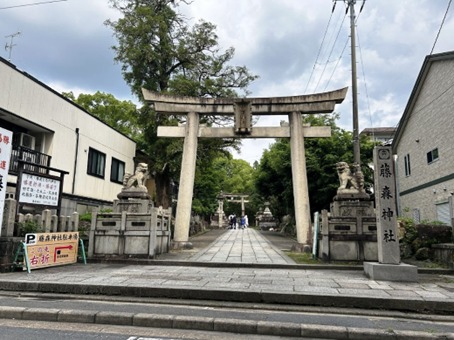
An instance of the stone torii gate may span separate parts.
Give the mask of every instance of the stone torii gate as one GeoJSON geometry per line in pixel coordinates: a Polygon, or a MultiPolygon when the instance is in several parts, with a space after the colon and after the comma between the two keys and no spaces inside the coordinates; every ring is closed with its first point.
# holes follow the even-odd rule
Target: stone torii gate
{"type": "Polygon", "coordinates": [[[241,194],[229,194],[223,193],[218,197],[229,199],[230,202],[237,203],[241,203],[241,215],[244,216],[245,214],[245,203],[249,203],[250,202],[246,199],[250,196],[249,195],[241,194]]]}
{"type": "Polygon", "coordinates": [[[341,103],[346,96],[347,88],[334,91],[309,95],[263,98],[208,98],[186,97],[160,94],[142,88],[144,99],[154,105],[154,109],[158,112],[174,115],[182,114],[187,116],[186,126],[158,126],[158,137],[179,137],[184,138],[183,154],[180,177],[180,182],[176,214],[174,240],[173,247],[177,248],[193,246],[188,242],[196,162],[197,145],[199,137],[206,138],[290,138],[293,186],[297,240],[301,244],[310,248],[311,238],[311,218],[310,213],[304,142],[304,137],[331,137],[331,128],[326,126],[318,127],[303,126],[301,114],[333,113],[336,104],[341,103]],[[270,127],[252,127],[252,115],[281,115],[288,114],[290,126],[270,127]],[[199,124],[199,114],[212,115],[234,115],[234,127],[207,127],[199,124]]]}
{"type": "Polygon", "coordinates": [[[250,203],[248,202],[250,201],[246,200],[249,196],[250,195],[240,194],[233,194],[223,193],[222,190],[218,197],[218,224],[221,229],[223,222],[224,209],[223,211],[224,201],[224,199],[229,199],[229,202],[240,203],[241,203],[241,213],[243,217],[245,214],[245,203],[250,203]]]}

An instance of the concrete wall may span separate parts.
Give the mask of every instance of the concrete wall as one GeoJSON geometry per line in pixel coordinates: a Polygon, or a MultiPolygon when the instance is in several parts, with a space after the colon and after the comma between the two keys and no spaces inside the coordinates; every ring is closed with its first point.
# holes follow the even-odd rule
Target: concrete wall
{"type": "Polygon", "coordinates": [[[446,60],[436,61],[431,64],[429,72],[422,85],[419,95],[415,100],[415,105],[408,120],[407,124],[397,147],[397,153],[398,189],[400,193],[400,214],[409,217],[413,217],[414,209],[418,209],[421,220],[437,220],[436,204],[446,202],[454,189],[454,178],[449,178],[439,183],[430,184],[447,176],[454,175],[454,128],[453,110],[454,106],[454,95],[451,87],[454,76],[454,60],[446,60]],[[439,159],[428,165],[427,161],[427,153],[438,147],[439,159]],[[404,156],[410,154],[411,176],[405,176],[404,156]],[[426,185],[427,187],[418,188],[426,185]]]}

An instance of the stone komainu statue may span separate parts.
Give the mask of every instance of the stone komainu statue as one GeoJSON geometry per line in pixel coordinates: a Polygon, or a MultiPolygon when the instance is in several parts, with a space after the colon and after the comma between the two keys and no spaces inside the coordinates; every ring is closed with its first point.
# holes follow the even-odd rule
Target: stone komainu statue
{"type": "Polygon", "coordinates": [[[146,186],[145,185],[148,178],[148,165],[145,163],[139,163],[137,166],[134,174],[126,173],[125,174],[123,179],[123,183],[124,189],[137,188],[147,190],[146,186]]]}
{"type": "Polygon", "coordinates": [[[349,165],[345,162],[336,162],[336,168],[339,178],[340,185],[338,189],[338,193],[345,192],[361,192],[361,193],[365,192],[364,187],[364,176],[358,164],[355,164],[354,167],[355,170],[353,174],[352,173],[349,165]]]}

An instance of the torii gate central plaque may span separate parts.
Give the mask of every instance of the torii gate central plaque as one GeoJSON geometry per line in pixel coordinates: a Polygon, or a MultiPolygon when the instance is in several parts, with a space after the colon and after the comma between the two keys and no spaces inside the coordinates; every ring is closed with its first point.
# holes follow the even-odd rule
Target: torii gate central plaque
{"type": "Polygon", "coordinates": [[[309,95],[282,97],[260,98],[202,98],[165,95],[142,89],[145,100],[153,105],[157,112],[175,115],[182,114],[187,115],[187,121],[185,126],[178,127],[158,126],[158,137],[179,137],[184,138],[183,156],[182,161],[173,246],[177,248],[190,246],[188,241],[197,152],[198,137],[217,138],[290,138],[291,151],[292,173],[297,239],[300,244],[310,247],[312,238],[311,231],[311,223],[304,143],[304,137],[331,137],[331,127],[315,127],[303,126],[301,114],[333,113],[335,105],[344,101],[347,91],[347,87],[334,91],[309,95]],[[278,115],[289,114],[289,126],[271,127],[252,127],[252,117],[254,115],[278,115]],[[213,127],[199,126],[199,114],[220,115],[234,115],[235,121],[233,127],[213,127]]]}

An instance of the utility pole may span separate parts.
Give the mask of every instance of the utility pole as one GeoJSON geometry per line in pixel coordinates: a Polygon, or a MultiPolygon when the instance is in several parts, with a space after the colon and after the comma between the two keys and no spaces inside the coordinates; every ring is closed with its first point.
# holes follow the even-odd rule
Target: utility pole
{"type": "MultiPolygon", "coordinates": [[[[333,11],[337,1],[343,1],[347,6],[347,12],[350,12],[351,50],[351,57],[352,79],[352,104],[353,126],[353,147],[354,163],[361,165],[360,154],[359,124],[358,121],[358,96],[357,83],[356,50],[356,34],[355,19],[356,21],[355,8],[356,0],[333,0],[334,4],[333,11]]],[[[361,5],[361,11],[363,7],[366,0],[363,0],[363,4],[361,5]]]]}
{"type": "Polygon", "coordinates": [[[358,119],[358,112],[357,79],[356,56],[356,37],[355,18],[356,20],[355,12],[355,8],[356,0],[346,0],[346,3],[348,3],[350,14],[351,43],[351,53],[352,75],[352,83],[353,121],[353,141],[354,163],[361,165],[360,156],[359,126],[358,119]]]}
{"type": "Polygon", "coordinates": [[[7,42],[5,45],[5,50],[9,51],[8,60],[10,63],[11,61],[11,55],[13,47],[17,45],[15,44],[13,44],[13,39],[21,34],[21,32],[20,31],[13,34],[4,37],[6,38],[10,38],[10,43],[8,44],[7,42]]]}

